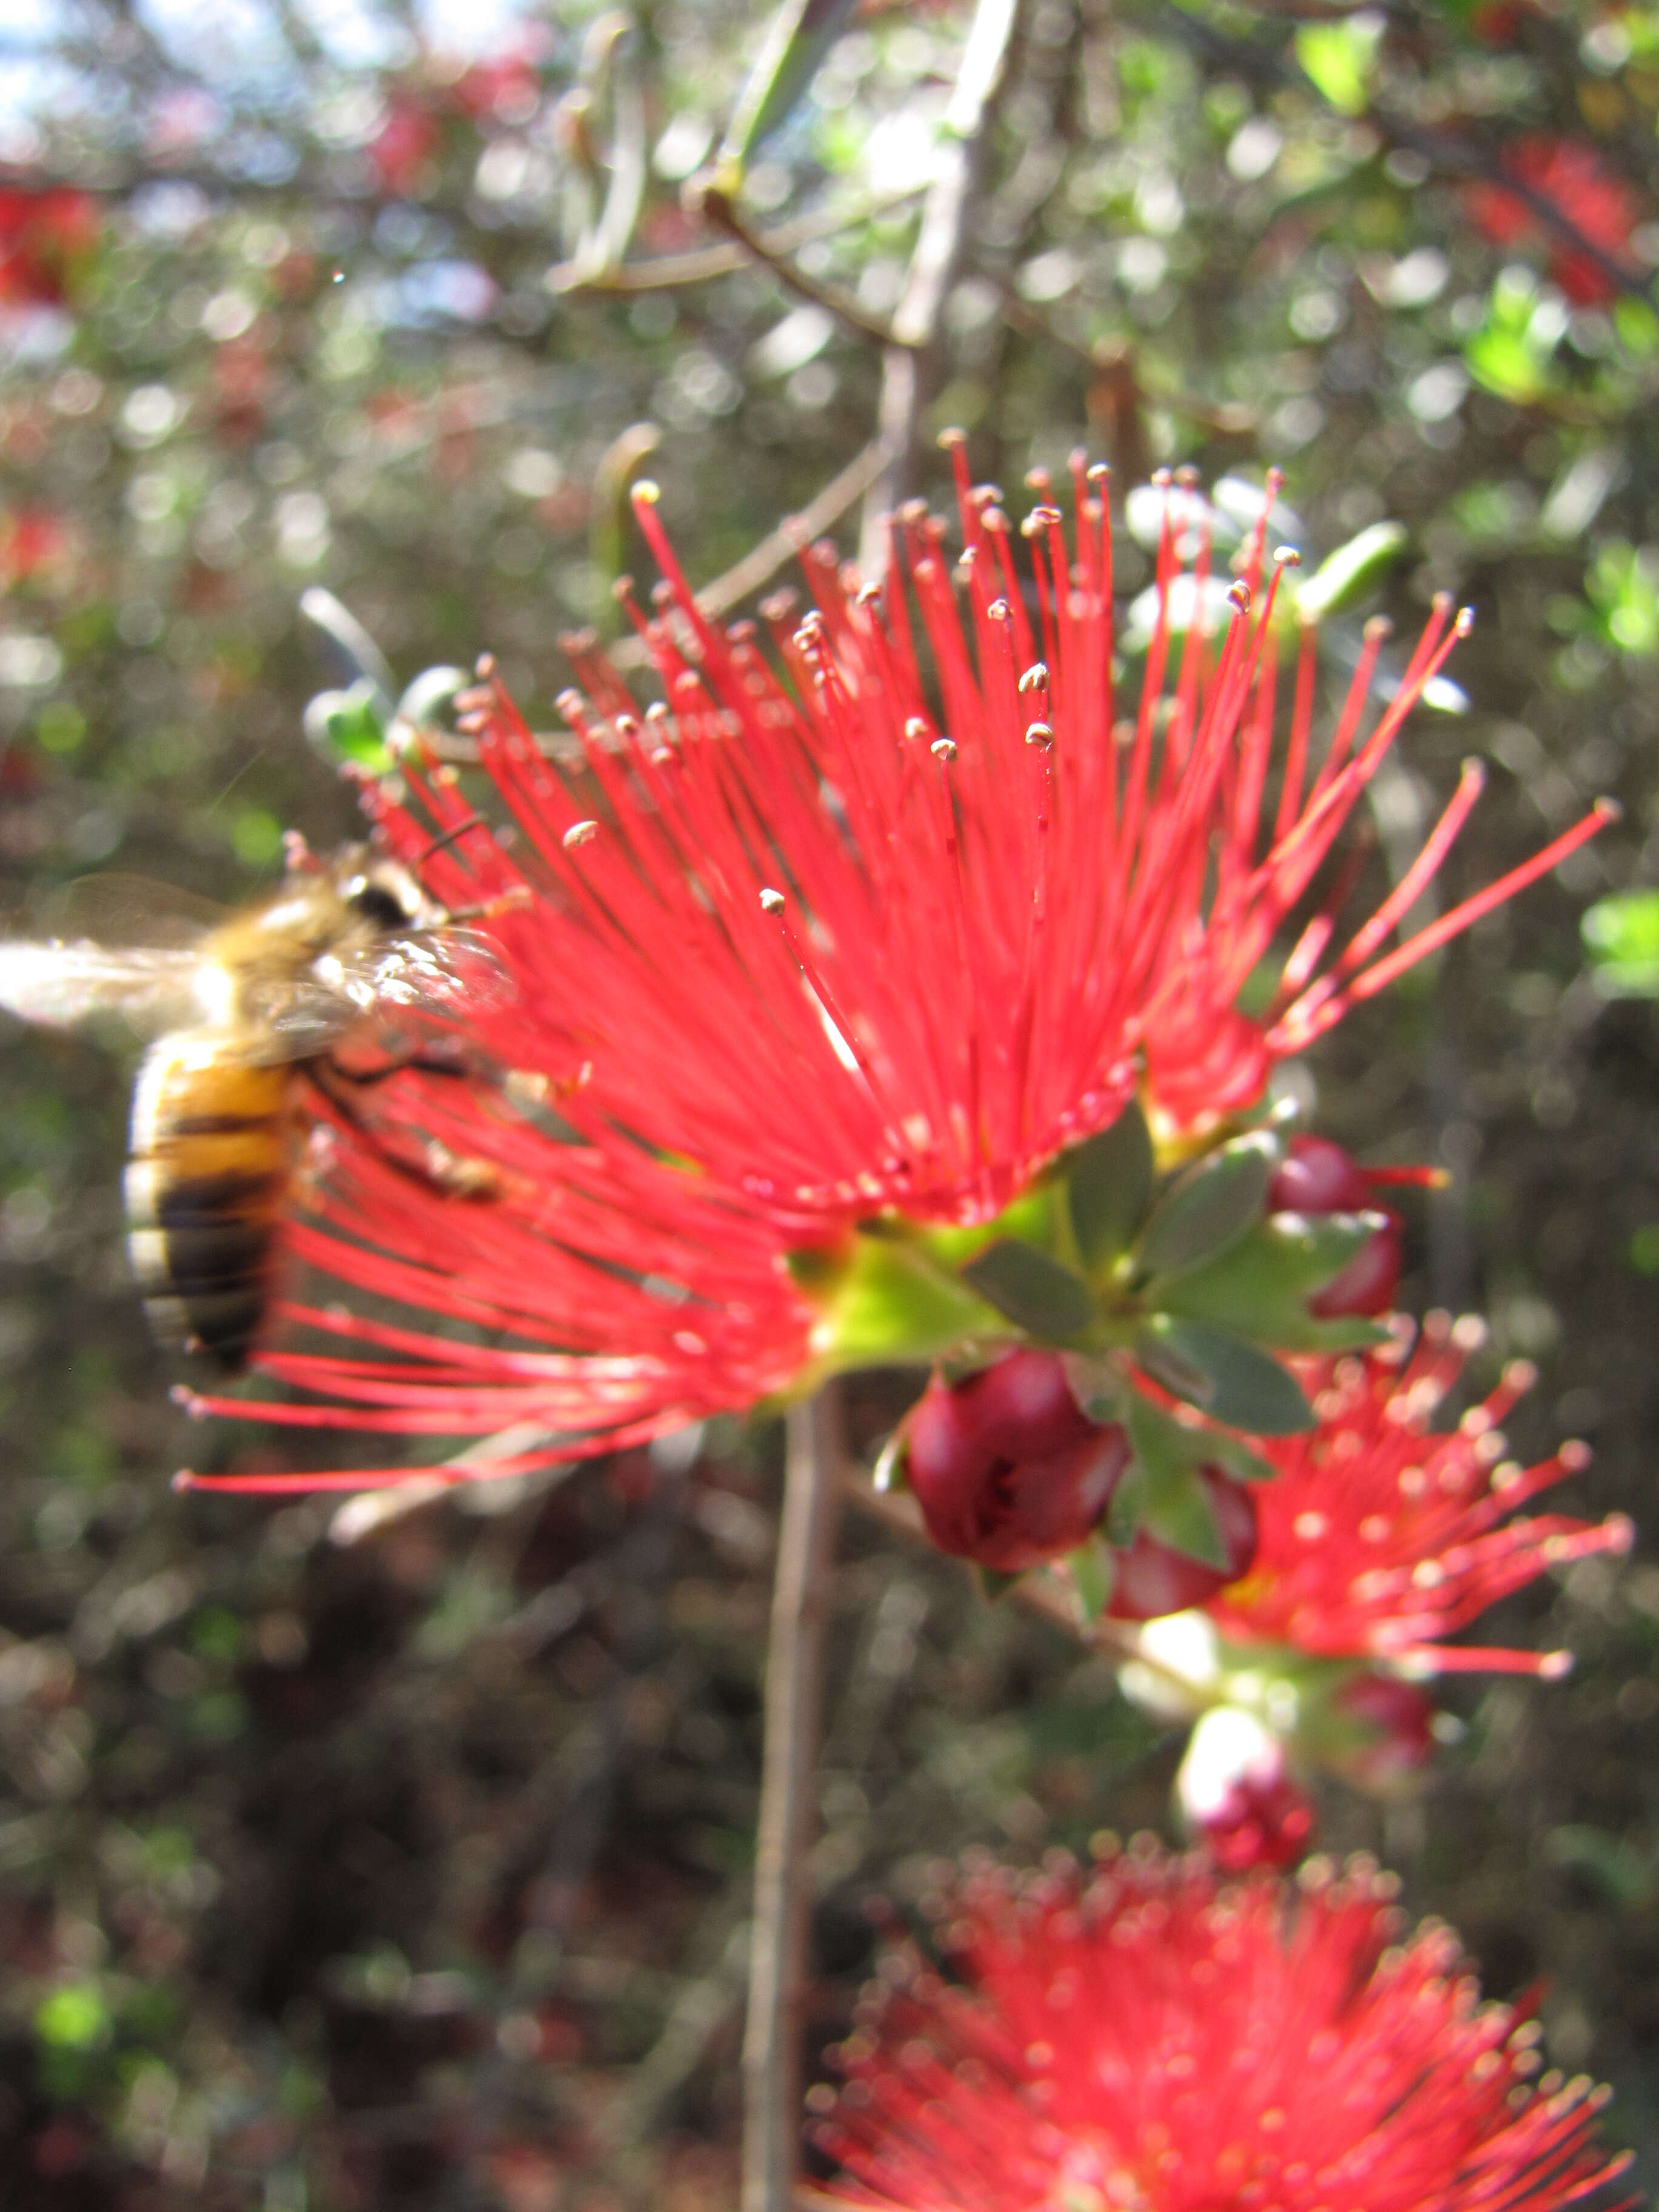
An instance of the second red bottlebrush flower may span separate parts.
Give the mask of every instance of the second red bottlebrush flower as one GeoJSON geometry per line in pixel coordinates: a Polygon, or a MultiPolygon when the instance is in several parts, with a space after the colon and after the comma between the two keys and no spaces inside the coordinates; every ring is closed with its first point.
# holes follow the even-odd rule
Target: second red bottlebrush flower
{"type": "Polygon", "coordinates": [[[1553,2212],[1597,2193],[1630,2162],[1598,2148],[1593,2122],[1606,2093],[1540,2071],[1537,2026],[1522,2010],[1482,2003],[1455,1937],[1437,1924],[1403,1936],[1392,1880],[1358,1863],[1344,1875],[1311,1865],[1298,1883],[1260,1878],[1229,1884],[1204,1863],[1135,1849],[1081,1872],[1061,1862],[1024,1879],[979,1865],[938,1900],[939,1941],[951,1980],[900,1952],[837,2053],[844,2086],[815,2092],[813,2138],[841,2171],[814,2203],[902,2212],[1553,2212]]]}
{"type": "MultiPolygon", "coordinates": [[[[1480,776],[1470,769],[1416,864],[1340,949],[1328,902],[1291,939],[1266,1013],[1239,1012],[1238,996],[1311,890],[1351,812],[1461,627],[1439,602],[1391,700],[1364,726],[1380,638],[1374,629],[1323,757],[1313,753],[1314,645],[1306,630],[1288,732],[1276,735],[1278,619],[1258,529],[1220,636],[1174,631],[1176,581],[1210,560],[1203,503],[1173,487],[1158,567],[1158,617],[1137,700],[1116,693],[1106,481],[1078,461],[1072,531],[1042,478],[1022,560],[997,494],[962,482],[957,589],[944,525],[915,506],[896,521],[885,577],[861,585],[822,546],[802,556],[813,605],[771,604],[769,652],[752,623],[719,628],[699,610],[644,486],[635,512],[664,574],[653,616],[635,615],[663,696],[643,713],[597,647],[574,648],[585,690],[562,697],[568,750],[550,758],[490,672],[469,704],[483,790],[410,744],[399,777],[364,789],[382,836],[447,908],[485,907],[514,995],[468,1030],[482,1079],[445,1083],[413,1067],[380,1084],[361,1127],[320,1110],[317,1210],[293,1224],[292,1254],[353,1299],[295,1297],[259,1366],[298,1395],[260,1415],[403,1438],[486,1433],[526,1422],[556,1433],[532,1457],[603,1449],[844,1370],[1039,1339],[939,1260],[939,1236],[999,1219],[1144,1090],[1154,1130],[1194,1141],[1260,1102],[1273,1064],[1595,832],[1600,813],[1392,952],[1383,949],[1473,806],[1480,776]],[[422,1144],[478,1164],[491,1201],[458,1206],[388,1164],[422,1144]],[[511,845],[474,813],[483,798],[511,823],[511,845]]],[[[340,1471],[341,1485],[398,1478],[392,1468],[340,1471]]]]}
{"type": "Polygon", "coordinates": [[[1628,1551],[1632,1524],[1620,1514],[1595,1524],[1560,1514],[1522,1515],[1521,1507],[1589,1462],[1588,1448],[1574,1442],[1529,1468],[1508,1459],[1500,1421],[1534,1380],[1526,1363],[1510,1363],[1498,1387],[1443,1432],[1429,1425],[1484,1334],[1477,1322],[1456,1323],[1431,1316],[1414,1348],[1407,1323],[1382,1351],[1322,1364],[1310,1376],[1317,1426],[1307,1435],[1264,1444],[1276,1476],[1257,1491],[1259,1538],[1251,1572],[1209,1600],[1206,1610],[1226,1639],[1312,1656],[1386,1661],[1419,1675],[1477,1669],[1556,1674],[1565,1670],[1565,1655],[1448,1644],[1493,1604],[1553,1567],[1591,1554],[1628,1551]]]}

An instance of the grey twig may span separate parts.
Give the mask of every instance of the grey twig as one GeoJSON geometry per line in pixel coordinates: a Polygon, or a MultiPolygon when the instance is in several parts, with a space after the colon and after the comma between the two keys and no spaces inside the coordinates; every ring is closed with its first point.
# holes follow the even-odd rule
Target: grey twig
{"type": "Polygon", "coordinates": [[[812,1892],[811,1858],[826,1628],[846,1456],[839,1384],[831,1382],[788,1414],[786,1474],[767,1666],[763,1783],[757,1838],[747,2019],[742,2057],[745,2094],[741,2212],[788,2212],[793,2198],[801,2120],[801,2039],[812,1892]]]}
{"type": "Polygon", "coordinates": [[[918,436],[925,380],[931,370],[945,300],[962,259],[968,216],[982,170],[988,127],[1001,84],[1018,11],[1018,0],[977,0],[963,63],[946,115],[938,166],[924,205],[918,239],[884,354],[877,434],[889,458],[882,475],[866,495],[859,563],[866,576],[873,576],[884,563],[885,518],[908,493],[918,436]]]}

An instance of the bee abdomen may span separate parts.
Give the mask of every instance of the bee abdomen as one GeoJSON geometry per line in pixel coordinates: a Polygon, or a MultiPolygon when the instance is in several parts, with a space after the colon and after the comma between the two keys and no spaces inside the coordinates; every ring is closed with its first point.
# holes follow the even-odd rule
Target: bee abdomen
{"type": "Polygon", "coordinates": [[[224,1040],[209,1032],[163,1038],[148,1054],[134,1091],[131,1159],[125,1182],[131,1262],[158,1334],[201,1346],[233,1369],[246,1360],[269,1304],[277,1224],[290,1170],[288,1073],[283,1067],[250,1064],[226,1051],[224,1040]]]}

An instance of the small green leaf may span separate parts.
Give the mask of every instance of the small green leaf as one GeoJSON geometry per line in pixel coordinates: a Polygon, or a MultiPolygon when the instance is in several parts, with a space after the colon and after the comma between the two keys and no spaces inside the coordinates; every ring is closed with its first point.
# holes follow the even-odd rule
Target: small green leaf
{"type": "Polygon", "coordinates": [[[1146,1527],[1159,1540],[1207,1565],[1218,1568],[1226,1565],[1226,1557],[1206,1487],[1179,1426],[1143,1399],[1130,1410],[1129,1425],[1139,1465],[1145,1472],[1146,1491],[1143,1517],[1146,1527]]]}
{"type": "Polygon", "coordinates": [[[1382,1214],[1334,1214],[1314,1217],[1284,1212],[1257,1221],[1219,1256],[1169,1279],[1147,1285],[1148,1307],[1218,1326],[1283,1351],[1335,1350],[1378,1340],[1371,1324],[1361,1323],[1357,1335],[1347,1316],[1337,1322],[1322,1321],[1309,1313],[1307,1301],[1333,1279],[1385,1222],[1382,1214]]]}
{"type": "Polygon", "coordinates": [[[972,1338],[1003,1339],[1008,1334],[997,1311],[977,1297],[960,1277],[935,1265],[926,1251],[902,1237],[883,1234],[879,1224],[864,1227],[844,1246],[798,1248],[784,1255],[790,1278],[819,1313],[815,1335],[825,1373],[873,1364],[933,1364],[972,1338]]]}
{"type": "Polygon", "coordinates": [[[971,1572],[982,1601],[988,1605],[995,1603],[1007,1593],[1019,1578],[1018,1575],[1006,1573],[971,1562],[971,1572]]]}
{"type": "Polygon", "coordinates": [[[872,1471],[872,1487],[878,1494],[896,1492],[907,1486],[905,1480],[905,1438],[902,1431],[895,1431],[880,1449],[872,1471]]]}
{"type": "Polygon", "coordinates": [[[85,2051],[109,2039],[113,2023],[102,1994],[95,1984],[87,1983],[61,1986],[50,1993],[37,2007],[34,2016],[34,2032],[41,2042],[60,2049],[85,2051]]]}
{"type": "MultiPolygon", "coordinates": [[[[1146,1504],[1148,1476],[1138,1457],[1131,1461],[1109,1501],[1103,1525],[1107,1540],[1114,1549],[1125,1550],[1131,1545],[1142,1522],[1146,1504]]],[[[1132,1443],[1134,1432],[1131,1425],[1132,1443]]]]}
{"type": "Polygon", "coordinates": [[[769,27],[757,62],[743,91],[721,151],[721,161],[734,164],[738,173],[764,141],[785,121],[807,88],[822,60],[851,15],[855,0],[785,0],[769,27]]]}
{"type": "Polygon", "coordinates": [[[362,678],[345,690],[325,691],[311,698],[302,716],[305,735],[333,766],[353,765],[374,776],[388,774],[396,763],[387,744],[382,696],[368,678],[362,678]]]}
{"type": "Polygon", "coordinates": [[[1263,1211],[1269,1179],[1279,1156],[1279,1141],[1271,1131],[1260,1130],[1231,1141],[1186,1170],[1158,1200],[1139,1245],[1139,1260],[1144,1273],[1156,1278],[1215,1255],[1238,1237],[1263,1211]]]}
{"type": "Polygon", "coordinates": [[[978,1296],[1033,1338],[1062,1344],[1079,1335],[1097,1316],[1096,1302],[1088,1285],[1050,1255],[1027,1243],[1005,1238],[996,1243],[961,1271],[963,1278],[978,1296]]]}
{"type": "Polygon", "coordinates": [[[1212,1419],[1254,1435],[1273,1436],[1304,1432],[1314,1425],[1314,1417],[1298,1382],[1276,1358],[1233,1333],[1206,1323],[1155,1316],[1143,1334],[1155,1340],[1161,1353],[1199,1371],[1206,1380],[1204,1392],[1181,1391],[1212,1419]]]}
{"type": "Polygon", "coordinates": [[[1127,1248],[1146,1214],[1152,1189],[1154,1163],[1151,1135],[1139,1103],[1132,1100],[1110,1127],[1073,1149],[1060,1162],[1079,1254],[1085,1268],[1093,1273],[1127,1248]]]}
{"type": "Polygon", "coordinates": [[[1093,1421],[1106,1423],[1121,1419],[1126,1382],[1121,1369],[1109,1359],[1090,1354],[1073,1352],[1064,1354],[1062,1361],[1069,1387],[1080,1409],[1093,1421]]]}
{"type": "Polygon", "coordinates": [[[1304,620],[1316,621],[1347,607],[1371,590],[1396,560],[1408,541],[1406,528],[1397,522],[1384,520],[1372,524],[1330,556],[1295,593],[1296,611],[1304,620]]]}
{"type": "Polygon", "coordinates": [[[1110,1601],[1115,1577],[1115,1566],[1111,1547],[1097,1534],[1092,1534],[1068,1555],[1066,1561],[1086,1626],[1091,1626],[1102,1616],[1110,1601]]]}
{"type": "Polygon", "coordinates": [[[1581,918],[1581,933],[1591,957],[1596,988],[1603,996],[1659,996],[1659,890],[1643,889],[1617,894],[1597,902],[1581,918]]]}
{"type": "Polygon", "coordinates": [[[1370,86],[1385,21],[1382,15],[1367,9],[1352,13],[1336,21],[1306,23],[1297,29],[1294,43],[1297,62],[1324,98],[1343,115],[1361,116],[1369,106],[1370,86]]]}

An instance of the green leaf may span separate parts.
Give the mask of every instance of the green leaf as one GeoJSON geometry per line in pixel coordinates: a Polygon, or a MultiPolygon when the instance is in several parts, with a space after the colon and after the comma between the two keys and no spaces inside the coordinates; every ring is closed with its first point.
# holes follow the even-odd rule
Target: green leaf
{"type": "Polygon", "coordinates": [[[872,1487],[878,1493],[887,1493],[905,1488],[905,1439],[902,1431],[895,1431],[882,1447],[875,1462],[872,1477],[872,1487]]]}
{"type": "Polygon", "coordinates": [[[1197,1371],[1205,1379],[1202,1391],[1180,1391],[1214,1419],[1255,1435],[1273,1436],[1304,1432],[1314,1425],[1313,1413],[1298,1383],[1277,1359],[1231,1332],[1206,1323],[1157,1316],[1149,1322],[1142,1340],[1151,1339],[1163,1355],[1197,1371]]]}
{"type": "Polygon", "coordinates": [[[971,1572],[982,1601],[988,1605],[995,1603],[1007,1593],[1019,1578],[1018,1575],[1005,1573],[974,1562],[971,1565],[971,1572]]]}
{"type": "Polygon", "coordinates": [[[1396,560],[1408,540],[1404,526],[1386,520],[1370,525],[1328,557],[1295,594],[1296,611],[1304,620],[1316,621],[1348,607],[1371,590],[1396,560]]]}
{"type": "Polygon", "coordinates": [[[396,765],[387,742],[382,696],[368,678],[361,678],[346,690],[324,691],[309,700],[302,717],[306,736],[333,766],[353,765],[373,775],[386,775],[396,765]]]}
{"type": "Polygon", "coordinates": [[[1125,1376],[1115,1361],[1095,1355],[1073,1352],[1064,1354],[1063,1363],[1069,1387],[1080,1409],[1093,1421],[1105,1423],[1121,1419],[1125,1389],[1125,1376]]]}
{"type": "Polygon", "coordinates": [[[1115,1558],[1110,1547],[1097,1534],[1092,1534],[1068,1555],[1066,1561],[1086,1625],[1092,1626],[1104,1613],[1110,1599],[1115,1578],[1115,1558]]]}
{"type": "Polygon", "coordinates": [[[1603,898],[1587,909],[1581,920],[1581,933],[1591,957],[1596,988],[1605,996],[1659,996],[1659,890],[1637,890],[1603,898]]]}
{"type": "Polygon", "coordinates": [[[735,164],[738,173],[767,138],[788,118],[807,88],[821,62],[854,12],[856,0],[785,0],[769,27],[758,58],[744,86],[721,150],[721,163],[735,164]]]}
{"type": "Polygon", "coordinates": [[[1146,1528],[1161,1541],[1207,1565],[1220,1568],[1227,1562],[1208,1492],[1187,1440],[1177,1425],[1142,1398],[1131,1408],[1128,1425],[1146,1485],[1142,1517],[1146,1528]]]}
{"type": "Polygon", "coordinates": [[[1062,1264],[1033,1246],[1008,1238],[997,1242],[962,1270],[962,1277],[982,1299],[1032,1337],[1047,1341],[1066,1343],[1085,1330],[1097,1314],[1095,1298],[1088,1285],[1062,1264]]]}
{"type": "Polygon", "coordinates": [[[1218,1257],[1146,1288],[1148,1306],[1184,1318],[1212,1323],[1281,1351],[1340,1350],[1380,1340],[1373,1325],[1348,1316],[1325,1322],[1309,1313],[1307,1301],[1330,1282],[1384,1223],[1382,1214],[1334,1214],[1315,1217],[1285,1212],[1256,1221],[1218,1257]]]}
{"type": "Polygon", "coordinates": [[[1270,1131],[1256,1131],[1227,1143],[1184,1172],[1158,1200],[1140,1243],[1138,1258],[1143,1272],[1155,1277],[1188,1267],[1224,1249],[1262,1212],[1271,1173],[1279,1156],[1279,1140],[1270,1131]]]}
{"type": "Polygon", "coordinates": [[[1006,1339],[1007,1332],[998,1311],[975,1296],[960,1276],[935,1266],[926,1251],[903,1238],[865,1227],[846,1246],[797,1248],[786,1255],[786,1267],[797,1288],[819,1311],[814,1336],[824,1374],[872,1364],[927,1364],[950,1354],[969,1338],[1006,1339]]]}
{"type": "Polygon", "coordinates": [[[1294,42],[1297,58],[1304,70],[1330,105],[1346,116],[1361,116],[1369,106],[1370,86],[1385,21],[1380,14],[1363,9],[1336,21],[1304,24],[1297,32],[1294,42]]]}
{"type": "Polygon", "coordinates": [[[1110,1127],[1066,1153],[1060,1163],[1079,1258],[1091,1274],[1127,1247],[1145,1216],[1152,1189],[1154,1163],[1151,1135],[1139,1103],[1132,1100],[1110,1127]]]}
{"type": "MultiPolygon", "coordinates": [[[[1111,1498],[1103,1524],[1106,1539],[1112,1547],[1121,1551],[1129,1547],[1143,1522],[1148,1483],[1146,1470],[1138,1457],[1131,1461],[1111,1498]]],[[[1131,1434],[1133,1438],[1133,1407],[1131,1411],[1131,1434]]]]}

